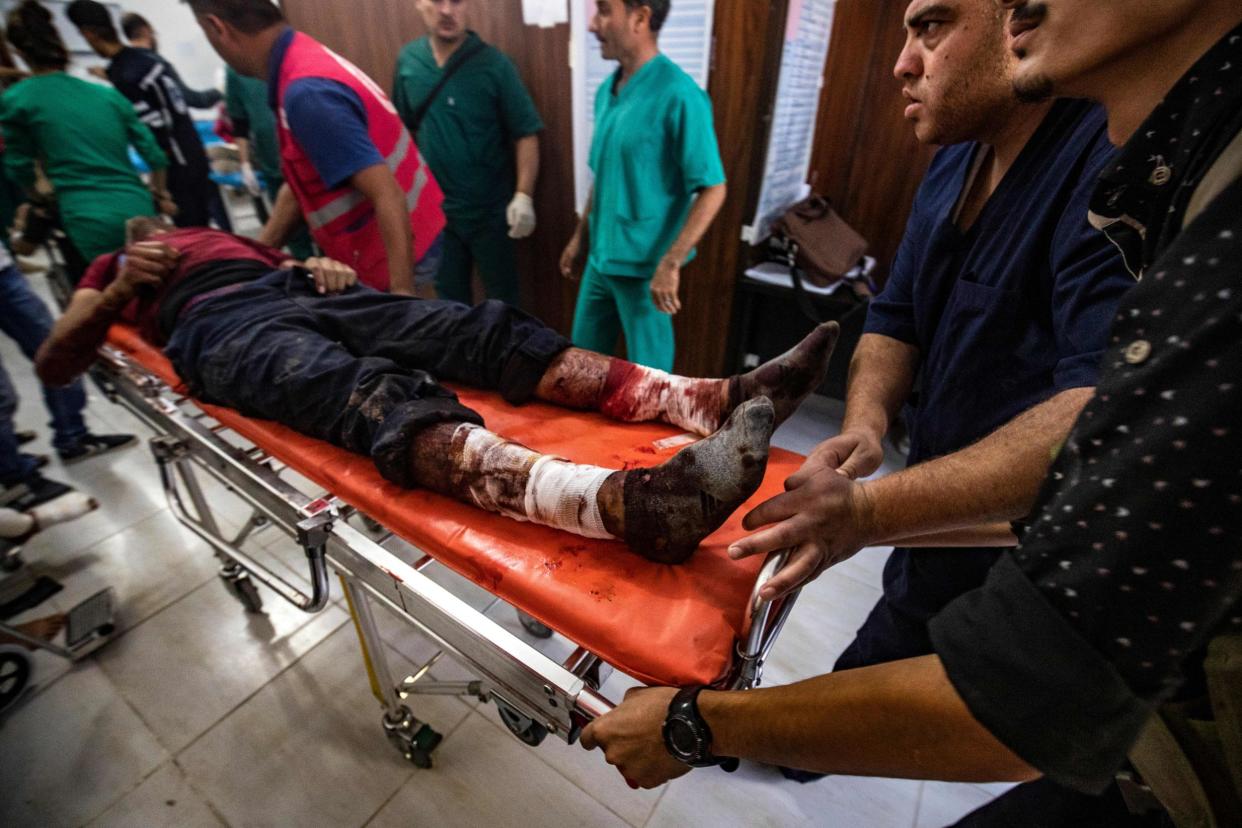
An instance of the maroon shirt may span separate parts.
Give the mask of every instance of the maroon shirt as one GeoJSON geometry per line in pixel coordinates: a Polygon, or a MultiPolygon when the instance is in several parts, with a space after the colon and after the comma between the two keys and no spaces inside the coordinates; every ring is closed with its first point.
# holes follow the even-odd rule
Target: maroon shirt
{"type": "MultiPolygon", "coordinates": [[[[153,295],[136,298],[123,310],[121,320],[136,325],[144,339],[159,346],[165,344],[158,322],[161,303],[172,287],[180,283],[213,262],[250,259],[275,269],[292,258],[284,252],[232,234],[208,228],[188,228],[171,231],[152,239],[170,246],[180,253],[179,261],[165,282],[153,295]]],[[[117,277],[123,250],[97,257],[78,284],[79,289],[105,290],[117,277]]]]}

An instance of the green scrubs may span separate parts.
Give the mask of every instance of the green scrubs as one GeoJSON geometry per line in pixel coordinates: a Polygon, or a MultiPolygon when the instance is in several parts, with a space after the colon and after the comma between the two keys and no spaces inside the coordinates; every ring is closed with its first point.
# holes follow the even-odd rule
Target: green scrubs
{"type": "Polygon", "coordinates": [[[168,162],[150,130],[138,120],[131,103],[116,90],[58,72],[24,79],[0,96],[0,120],[6,143],[4,161],[7,174],[15,184],[28,190],[35,184],[35,161],[40,161],[55,190],[62,225],[74,246],[86,261],[124,246],[126,220],[156,212],[152,197],[129,161],[128,148],[131,143],[151,169],[164,169],[168,162]]]}
{"type": "MultiPolygon", "coordinates": [[[[274,203],[284,180],[282,173],[275,117],[270,104],[268,86],[264,81],[244,76],[229,67],[226,71],[225,105],[227,114],[233,125],[235,136],[249,139],[252,164],[262,175],[265,188],[274,203]]],[[[295,232],[286,246],[294,257],[304,260],[315,255],[308,228],[303,224],[295,232]]]]}
{"type": "Polygon", "coordinates": [[[661,53],[638,69],[616,93],[617,72],[602,85],[596,96],[594,134],[589,160],[594,177],[591,213],[589,217],[589,258],[575,313],[572,338],[576,346],[612,354],[619,334],[624,333],[629,360],[666,371],[672,368],[675,349],[671,316],[658,311],[649,295],[650,283],[659,262],[680,234],[698,191],[726,182],[714,129],[710,99],[682,69],[661,53]]]}
{"type": "MultiPolygon", "coordinates": [[[[447,220],[443,243],[444,259],[437,277],[437,291],[442,298],[471,303],[471,270],[477,264],[488,297],[518,304],[518,282],[513,241],[509,237],[505,212],[516,191],[515,141],[543,130],[542,121],[511,60],[493,46],[485,45],[452,75],[425,114],[415,139],[444,193],[443,209],[447,220]]],[[[480,41],[472,31],[443,67],[437,67],[428,36],[408,44],[398,57],[393,100],[407,127],[447,70],[480,41]]]]}

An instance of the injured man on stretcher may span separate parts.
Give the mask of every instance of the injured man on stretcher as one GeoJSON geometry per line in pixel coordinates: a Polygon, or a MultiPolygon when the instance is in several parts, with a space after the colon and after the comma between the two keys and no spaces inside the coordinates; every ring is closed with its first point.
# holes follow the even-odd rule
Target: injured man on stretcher
{"type": "Polygon", "coordinates": [[[791,351],[743,375],[718,380],[679,377],[578,348],[533,317],[498,301],[469,305],[391,295],[360,285],[350,267],[325,259],[295,262],[282,252],[231,234],[200,228],[178,230],[156,219],[132,219],[128,247],[94,261],[36,360],[39,375],[49,385],[65,384],[91,366],[114,321],[135,324],[146,341],[163,349],[194,397],[275,422],[372,458],[384,478],[405,487],[423,487],[494,512],[594,538],[623,540],[642,556],[665,563],[681,563],[755,491],[764,477],[771,433],[823,380],[838,334],[836,323],[823,324],[791,351]],[[481,416],[461,403],[440,380],[496,390],[511,404],[537,399],[630,422],[657,420],[706,436],[658,466],[621,471],[582,465],[532,451],[485,429],[481,416]]]}

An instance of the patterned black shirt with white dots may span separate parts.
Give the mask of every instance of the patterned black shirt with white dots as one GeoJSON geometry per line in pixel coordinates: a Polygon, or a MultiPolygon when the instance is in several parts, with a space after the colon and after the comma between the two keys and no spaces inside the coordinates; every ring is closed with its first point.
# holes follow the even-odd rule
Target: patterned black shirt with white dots
{"type": "Polygon", "coordinates": [[[1057,783],[1096,793],[1110,782],[1155,706],[1179,691],[1210,638],[1242,629],[1242,179],[1212,190],[1242,134],[1242,32],[1240,27],[1217,44],[1180,80],[1103,175],[1092,205],[1092,219],[1122,248],[1128,267],[1143,280],[1122,300],[1096,392],[1054,464],[1020,547],[997,564],[984,587],[962,597],[932,622],[933,639],[951,680],[980,722],[1021,757],[1057,783]],[[1204,191],[1219,193],[1200,211],[1204,191]]]}

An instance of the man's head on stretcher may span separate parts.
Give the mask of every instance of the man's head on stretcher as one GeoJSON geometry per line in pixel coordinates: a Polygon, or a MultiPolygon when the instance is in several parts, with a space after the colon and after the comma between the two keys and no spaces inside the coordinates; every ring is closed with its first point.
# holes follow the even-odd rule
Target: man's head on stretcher
{"type": "Polygon", "coordinates": [[[276,420],[305,434],[371,457],[384,477],[402,486],[427,488],[484,509],[591,537],[623,540],[639,555],[665,563],[681,563],[751,495],[763,480],[771,434],[822,381],[840,330],[834,322],[821,325],[787,353],[743,375],[711,380],[677,376],[577,348],[532,316],[500,302],[472,306],[388,295],[359,284],[350,267],[323,259],[295,263],[282,252],[218,230],[173,228],[158,219],[131,220],[128,247],[92,262],[70,306],[36,359],[40,376],[61,385],[88,368],[113,322],[136,324],[144,338],[163,350],[195,396],[254,417],[276,420]],[[457,382],[500,392],[511,404],[536,399],[629,422],[661,421],[703,437],[657,467],[619,470],[577,464],[533,451],[484,429],[482,419],[439,382],[457,382]]]}

